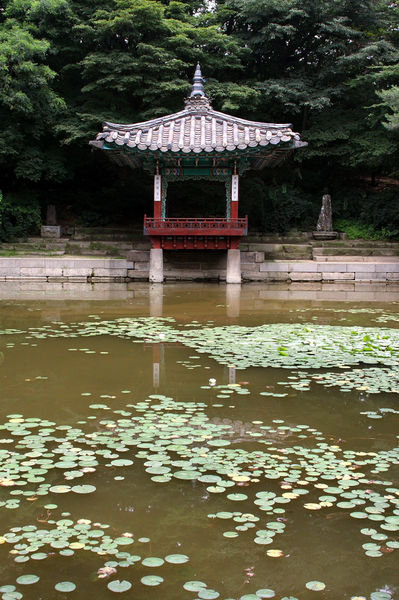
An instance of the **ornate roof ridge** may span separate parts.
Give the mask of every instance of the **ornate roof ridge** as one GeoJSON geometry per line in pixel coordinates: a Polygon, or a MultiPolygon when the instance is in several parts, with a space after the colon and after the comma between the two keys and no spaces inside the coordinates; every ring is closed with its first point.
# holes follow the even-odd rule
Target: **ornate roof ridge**
{"type": "Polygon", "coordinates": [[[128,131],[153,127],[181,119],[190,116],[202,116],[201,113],[206,116],[221,120],[246,126],[256,127],[262,129],[291,129],[292,123],[275,123],[254,121],[242,118],[215,110],[211,106],[205,111],[200,111],[189,104],[186,108],[179,112],[166,115],[145,121],[129,124],[121,124],[109,122],[104,122],[103,126],[104,131],[111,130],[128,131]]]}

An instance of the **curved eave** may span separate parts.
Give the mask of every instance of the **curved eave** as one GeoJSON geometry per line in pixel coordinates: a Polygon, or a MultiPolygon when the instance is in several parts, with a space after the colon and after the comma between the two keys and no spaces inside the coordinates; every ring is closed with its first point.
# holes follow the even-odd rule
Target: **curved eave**
{"type": "Polygon", "coordinates": [[[204,151],[196,153],[188,153],[168,151],[164,152],[158,149],[153,151],[127,147],[102,141],[91,143],[95,147],[105,150],[113,161],[120,166],[129,166],[133,168],[143,168],[152,170],[152,165],[159,160],[160,166],[182,166],[192,164],[192,161],[208,159],[215,166],[227,166],[238,160],[241,173],[248,169],[260,170],[268,166],[275,166],[285,161],[296,148],[307,146],[307,142],[296,141],[289,143],[272,144],[265,146],[249,147],[245,150],[235,149],[230,151],[226,149],[222,152],[215,150],[211,152],[204,151]],[[242,159],[244,163],[240,164],[242,159]]]}
{"type": "Polygon", "coordinates": [[[295,142],[300,142],[300,135],[291,130],[291,124],[281,124],[250,121],[212,110],[207,99],[201,99],[199,104],[192,100],[188,102],[185,110],[169,115],[148,121],[127,125],[105,122],[103,126],[103,130],[91,144],[95,147],[104,148],[113,146],[124,147],[128,150],[151,152],[197,154],[204,152],[209,153],[218,153],[236,151],[243,151],[254,148],[272,146],[288,143],[295,146],[295,142]]]}

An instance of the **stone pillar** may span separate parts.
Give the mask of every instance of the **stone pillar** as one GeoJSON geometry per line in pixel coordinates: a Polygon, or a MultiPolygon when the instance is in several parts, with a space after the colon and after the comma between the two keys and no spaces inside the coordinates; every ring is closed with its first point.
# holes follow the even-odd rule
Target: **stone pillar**
{"type": "Polygon", "coordinates": [[[241,276],[240,253],[240,249],[228,249],[227,252],[227,260],[226,283],[228,284],[232,283],[237,284],[241,284],[241,276]]]}
{"type": "Polygon", "coordinates": [[[152,283],[163,283],[163,248],[152,248],[150,251],[150,257],[149,280],[152,283]]]}

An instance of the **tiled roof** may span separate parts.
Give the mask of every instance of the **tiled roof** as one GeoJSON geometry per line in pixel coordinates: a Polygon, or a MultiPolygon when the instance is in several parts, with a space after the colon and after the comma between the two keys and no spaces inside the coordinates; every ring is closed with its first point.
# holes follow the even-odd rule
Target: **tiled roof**
{"type": "Polygon", "coordinates": [[[254,148],[261,148],[269,146],[270,150],[278,146],[290,149],[308,145],[300,140],[300,136],[291,130],[291,124],[279,124],[249,121],[214,110],[204,92],[203,81],[199,65],[197,65],[193,87],[190,97],[186,99],[184,110],[173,114],[143,122],[125,125],[105,122],[103,126],[103,132],[98,134],[95,141],[89,143],[95,147],[104,148],[105,144],[116,149],[135,149],[143,152],[202,153],[217,153],[254,148]]]}
{"type": "Polygon", "coordinates": [[[212,109],[207,98],[189,98],[183,111],[153,120],[127,125],[105,122],[103,126],[103,132],[97,136],[95,146],[102,147],[104,142],[143,151],[180,152],[189,153],[234,151],[257,147],[276,146],[282,143],[291,142],[290,146],[296,147],[304,145],[300,141],[300,136],[291,130],[290,124],[275,124],[249,121],[216,111],[212,109]]]}

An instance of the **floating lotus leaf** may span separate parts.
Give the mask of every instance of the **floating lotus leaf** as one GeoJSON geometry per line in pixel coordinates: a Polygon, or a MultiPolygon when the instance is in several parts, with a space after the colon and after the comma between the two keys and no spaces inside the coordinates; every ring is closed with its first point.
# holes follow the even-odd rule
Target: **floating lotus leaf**
{"type": "Polygon", "coordinates": [[[307,589],[314,591],[319,591],[324,590],[326,586],[324,582],[318,581],[310,581],[305,584],[307,589]]]}
{"type": "Polygon", "coordinates": [[[92,485],[86,485],[88,484],[84,485],[77,485],[72,487],[72,491],[79,494],[88,494],[94,492],[96,489],[96,487],[92,485]]]}
{"type": "Polygon", "coordinates": [[[71,486],[63,485],[57,485],[49,488],[49,492],[50,491],[54,493],[61,494],[66,493],[71,491],[71,486]]]}
{"type": "Polygon", "coordinates": [[[188,581],[183,584],[183,588],[188,591],[196,592],[202,589],[207,587],[205,583],[201,581],[188,581]]]}
{"type": "Polygon", "coordinates": [[[161,584],[164,580],[162,577],[154,575],[150,576],[145,576],[141,578],[141,583],[148,586],[157,586],[161,584]]]}
{"type": "Polygon", "coordinates": [[[143,566],[154,567],[158,567],[164,564],[165,561],[161,558],[155,557],[148,557],[143,560],[142,563],[143,566]]]}
{"type": "Polygon", "coordinates": [[[55,589],[58,591],[63,592],[65,593],[74,591],[76,588],[76,584],[72,582],[68,581],[63,581],[65,582],[60,582],[55,585],[55,589]]]}
{"type": "Polygon", "coordinates": [[[187,555],[183,554],[170,554],[165,557],[165,561],[169,563],[176,564],[181,564],[185,563],[189,561],[189,557],[187,555]]]}
{"type": "Polygon", "coordinates": [[[107,584],[108,589],[113,592],[121,593],[127,591],[131,589],[132,585],[129,581],[125,580],[113,580],[107,584]]]}
{"type": "Polygon", "coordinates": [[[26,574],[28,575],[23,575],[17,578],[16,582],[21,585],[28,585],[37,583],[39,581],[40,577],[36,575],[32,574],[26,574]]]}
{"type": "Polygon", "coordinates": [[[219,597],[220,594],[216,591],[212,589],[208,588],[200,588],[198,592],[198,597],[202,600],[214,600],[219,597]]]}
{"type": "Polygon", "coordinates": [[[247,499],[249,497],[245,494],[239,493],[235,493],[231,494],[228,494],[227,497],[229,500],[236,501],[242,501],[247,499]]]}

